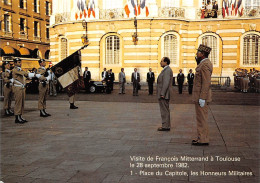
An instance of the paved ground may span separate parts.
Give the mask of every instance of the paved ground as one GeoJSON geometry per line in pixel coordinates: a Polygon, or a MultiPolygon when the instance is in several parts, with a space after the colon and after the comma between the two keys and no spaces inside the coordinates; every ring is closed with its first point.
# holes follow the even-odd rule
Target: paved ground
{"type": "Polygon", "coordinates": [[[188,94],[179,95],[174,91],[173,101],[170,106],[172,127],[171,132],[157,132],[156,130],[160,123],[159,107],[155,96],[149,96],[143,90],[138,97],[131,96],[131,90],[128,90],[126,95],[118,95],[116,90],[112,95],[100,94],[89,95],[82,93],[77,96],[79,100],[75,104],[80,107],[77,111],[68,109],[67,97],[63,94],[55,98],[50,96],[47,102],[48,111],[53,116],[46,118],[40,118],[37,108],[37,95],[27,95],[26,108],[24,116],[29,122],[22,125],[15,124],[13,117],[1,117],[1,180],[7,183],[21,182],[26,183],[62,183],[66,182],[77,183],[129,183],[164,183],[207,182],[216,183],[220,182],[251,183],[260,182],[259,175],[259,160],[260,156],[259,135],[259,94],[248,93],[244,94],[233,92],[214,92],[214,101],[210,106],[209,115],[210,137],[210,147],[197,147],[191,146],[191,139],[196,135],[195,116],[195,111],[188,94]],[[194,161],[181,160],[184,156],[199,158],[194,161]],[[235,175],[229,175],[230,171],[237,171],[235,175]],[[132,160],[134,156],[138,157],[136,161],[132,160]],[[175,175],[186,172],[187,175],[175,175]],[[158,168],[152,168],[148,166],[158,166],[158,168]],[[163,157],[170,158],[168,162],[163,157]],[[163,174],[157,176],[158,171],[163,174]],[[204,157],[204,161],[199,160],[204,157]],[[146,175],[152,173],[156,175],[146,175]]]}

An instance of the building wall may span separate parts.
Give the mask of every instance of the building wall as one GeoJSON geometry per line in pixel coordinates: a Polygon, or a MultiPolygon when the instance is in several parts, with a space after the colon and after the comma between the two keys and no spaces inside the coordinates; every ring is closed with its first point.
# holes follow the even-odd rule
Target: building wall
{"type": "MultiPolygon", "coordinates": [[[[178,41],[178,48],[177,65],[170,64],[175,76],[181,68],[186,74],[190,68],[195,69],[196,65],[194,57],[197,49],[204,35],[212,35],[216,37],[217,41],[217,62],[214,66],[213,76],[232,76],[235,68],[241,67],[248,69],[254,67],[260,70],[260,65],[248,66],[241,65],[242,52],[241,54],[241,45],[243,37],[246,33],[251,32],[259,34],[260,30],[260,15],[253,16],[249,16],[249,11],[245,10],[243,16],[227,16],[223,18],[222,13],[222,0],[218,0],[219,8],[218,18],[209,18],[201,19],[200,8],[202,4],[202,0],[179,0],[179,4],[174,7],[166,8],[162,8],[163,0],[153,0],[147,1],[147,5],[149,12],[148,16],[143,12],[136,16],[137,20],[137,26],[138,42],[136,46],[132,40],[132,35],[135,33],[134,18],[133,10],[128,17],[123,9],[116,9],[104,10],[103,0],[95,0],[95,7],[96,17],[92,15],[80,18],[76,18],[75,14],[80,15],[81,11],[76,7],[75,1],[69,0],[63,12],[56,8],[61,6],[63,1],[57,0],[56,7],[51,18],[51,59],[55,64],[61,60],[61,47],[60,42],[61,38],[66,38],[68,41],[67,53],[71,54],[82,46],[81,40],[81,36],[86,33],[82,26],[82,20],[87,21],[88,29],[87,33],[90,44],[86,49],[82,50],[82,67],[88,66],[92,74],[94,80],[100,80],[103,68],[112,68],[116,75],[120,72],[120,68],[124,66],[127,77],[127,81],[130,81],[130,76],[136,66],[141,74],[141,80],[145,83],[147,70],[151,67],[157,76],[160,72],[161,68],[159,64],[160,60],[164,56],[163,49],[163,40],[164,36],[171,33],[177,37],[178,41]],[[120,63],[116,65],[109,65],[105,64],[105,38],[110,35],[117,35],[120,39],[120,63]],[[167,12],[178,12],[170,17],[167,12]],[[110,13],[115,16],[111,18],[110,13]]],[[[127,0],[123,0],[123,6],[127,5],[127,0]]],[[[243,0],[242,5],[246,2],[243,0]]]]}
{"type": "MultiPolygon", "coordinates": [[[[141,73],[141,80],[145,82],[145,76],[150,66],[157,76],[161,69],[159,63],[162,56],[162,37],[168,33],[173,33],[179,36],[179,59],[176,66],[171,65],[175,76],[179,69],[183,69],[186,74],[190,68],[194,69],[196,65],[194,57],[203,35],[215,35],[218,40],[219,57],[218,62],[214,67],[213,76],[232,76],[234,69],[239,67],[246,68],[253,68],[242,66],[240,62],[240,48],[241,36],[250,31],[259,33],[260,29],[260,20],[227,20],[205,21],[188,21],[165,19],[139,19],[137,32],[139,40],[137,46],[132,42],[132,36],[135,31],[133,20],[101,21],[93,21],[88,23],[88,36],[90,44],[86,49],[82,50],[82,67],[88,66],[90,71],[92,71],[93,79],[97,80],[101,80],[101,73],[104,67],[113,69],[116,74],[120,72],[121,67],[125,68],[128,82],[130,79],[130,74],[136,66],[141,73]],[[105,38],[110,35],[117,35],[120,39],[120,64],[116,65],[107,65],[104,63],[105,59],[104,55],[105,51],[105,38]]],[[[85,32],[82,27],[81,23],[70,23],[55,26],[51,31],[51,60],[56,63],[60,61],[59,54],[60,50],[60,38],[64,37],[68,39],[68,53],[71,54],[82,46],[81,37],[85,32]]],[[[259,65],[255,68],[260,69],[259,65]]]]}
{"type": "MultiPolygon", "coordinates": [[[[50,25],[50,15],[46,15],[46,1],[50,2],[50,9],[51,7],[52,0],[39,0],[39,13],[34,12],[34,7],[33,0],[25,0],[25,8],[20,8],[20,0],[11,0],[7,6],[2,0],[0,2],[1,19],[1,23],[0,38],[1,43],[0,47],[3,49],[4,46],[8,45],[18,50],[22,47],[27,48],[31,50],[39,49],[41,53],[42,57],[40,58],[45,58],[46,51],[50,49],[50,40],[46,36],[46,27],[50,25]],[[4,14],[7,14],[11,16],[11,32],[7,34],[4,30],[4,14]],[[26,19],[26,24],[27,28],[25,28],[25,33],[23,36],[20,32],[20,18],[26,19]],[[34,21],[38,21],[40,24],[39,28],[40,28],[38,39],[34,37],[34,21]]],[[[51,10],[50,13],[51,15],[51,10]]]]}

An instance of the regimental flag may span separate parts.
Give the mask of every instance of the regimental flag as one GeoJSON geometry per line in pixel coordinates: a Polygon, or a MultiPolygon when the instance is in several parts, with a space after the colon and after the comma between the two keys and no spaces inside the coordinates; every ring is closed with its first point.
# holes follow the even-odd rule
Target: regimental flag
{"type": "Polygon", "coordinates": [[[66,89],[69,96],[71,96],[75,94],[79,89],[79,70],[81,66],[81,52],[80,50],[88,46],[84,46],[79,50],[75,52],[61,61],[57,64],[51,68],[51,69],[57,78],[60,83],[62,87],[66,89]]]}

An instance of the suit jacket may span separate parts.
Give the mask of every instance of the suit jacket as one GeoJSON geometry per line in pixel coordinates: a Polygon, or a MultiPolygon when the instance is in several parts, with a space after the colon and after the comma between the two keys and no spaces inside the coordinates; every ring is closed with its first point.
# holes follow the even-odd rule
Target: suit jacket
{"type": "Polygon", "coordinates": [[[108,72],[106,70],[106,75],[104,76],[104,70],[101,75],[103,80],[103,77],[105,79],[107,76],[108,72]]]}
{"type": "Polygon", "coordinates": [[[140,82],[140,75],[137,71],[137,80],[135,77],[135,72],[132,73],[131,82],[140,82]]]}
{"type": "Polygon", "coordinates": [[[120,72],[119,75],[119,82],[123,83],[124,82],[125,84],[126,80],[125,77],[125,73],[124,72],[120,72]]]}
{"type": "Polygon", "coordinates": [[[151,72],[151,77],[148,71],[147,76],[147,82],[149,83],[153,83],[155,80],[154,72],[151,72]]]}
{"type": "Polygon", "coordinates": [[[192,101],[197,102],[200,100],[198,99],[203,99],[207,101],[205,102],[211,102],[212,100],[211,81],[211,77],[213,69],[213,66],[209,59],[207,58],[198,65],[195,70],[196,71],[194,80],[192,97],[192,101]]]}
{"type": "Polygon", "coordinates": [[[188,84],[192,85],[193,83],[194,78],[194,74],[192,72],[191,76],[189,72],[187,78],[188,80],[188,84]]]}
{"type": "Polygon", "coordinates": [[[159,100],[160,98],[160,96],[164,96],[166,100],[167,99],[170,99],[170,94],[172,87],[173,73],[170,67],[168,65],[166,69],[165,67],[161,72],[157,79],[157,96],[159,100]]]}
{"type": "Polygon", "coordinates": [[[111,76],[111,80],[113,83],[115,79],[114,74],[112,71],[111,76]]]}
{"type": "Polygon", "coordinates": [[[184,77],[185,77],[183,73],[181,75],[180,72],[177,76],[177,80],[178,84],[183,84],[184,82],[184,77]]]}
{"type": "Polygon", "coordinates": [[[91,72],[89,71],[84,71],[83,75],[84,79],[89,80],[87,81],[91,80],[91,72]]]}

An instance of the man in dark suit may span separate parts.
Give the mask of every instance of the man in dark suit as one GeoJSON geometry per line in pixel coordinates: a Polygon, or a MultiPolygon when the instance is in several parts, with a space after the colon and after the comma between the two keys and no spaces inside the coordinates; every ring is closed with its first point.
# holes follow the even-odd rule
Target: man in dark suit
{"type": "Polygon", "coordinates": [[[133,96],[138,96],[138,88],[140,80],[140,75],[137,71],[137,68],[134,68],[134,72],[132,74],[131,81],[133,84],[133,96]]]}
{"type": "Polygon", "coordinates": [[[180,72],[177,76],[177,80],[178,84],[179,94],[182,94],[183,85],[184,81],[184,74],[182,73],[182,69],[180,69],[179,72],[180,72]]]}
{"type": "Polygon", "coordinates": [[[88,67],[85,67],[85,70],[83,74],[84,83],[86,92],[89,92],[90,83],[91,77],[91,73],[92,72],[88,71],[88,67]]]}
{"type": "Polygon", "coordinates": [[[112,77],[112,75],[109,69],[108,72],[107,76],[105,80],[106,80],[106,86],[107,84],[106,89],[106,93],[109,94],[111,93],[112,77]]]}
{"type": "Polygon", "coordinates": [[[190,68],[189,73],[187,77],[188,81],[188,86],[189,94],[192,94],[193,82],[194,78],[194,74],[192,72],[192,68],[191,70],[190,68]]]}
{"type": "Polygon", "coordinates": [[[163,57],[160,63],[163,68],[163,69],[158,77],[157,82],[157,97],[159,101],[160,110],[161,114],[162,122],[162,127],[160,127],[159,126],[158,131],[170,131],[171,126],[170,121],[170,113],[169,104],[171,89],[172,87],[173,73],[170,67],[169,68],[170,63],[170,59],[167,57],[163,57]]]}
{"type": "Polygon", "coordinates": [[[111,91],[113,91],[113,87],[114,81],[115,80],[114,73],[113,74],[112,69],[110,69],[111,79],[111,91]]]}
{"type": "Polygon", "coordinates": [[[149,88],[149,95],[153,95],[153,84],[155,80],[154,73],[153,71],[152,73],[152,68],[149,68],[149,72],[147,74],[147,80],[149,88]]]}
{"type": "Polygon", "coordinates": [[[106,78],[107,74],[106,68],[104,68],[104,70],[101,75],[102,79],[103,82],[106,78]]]}

